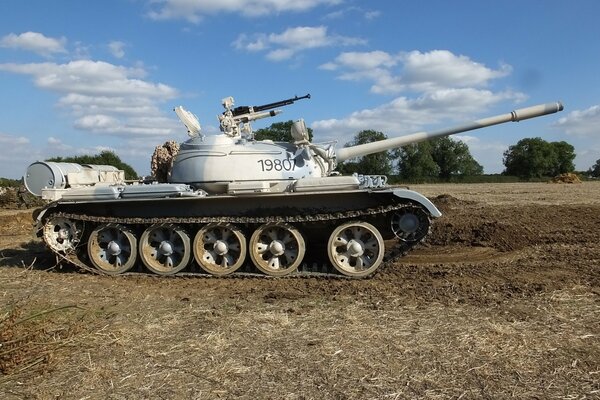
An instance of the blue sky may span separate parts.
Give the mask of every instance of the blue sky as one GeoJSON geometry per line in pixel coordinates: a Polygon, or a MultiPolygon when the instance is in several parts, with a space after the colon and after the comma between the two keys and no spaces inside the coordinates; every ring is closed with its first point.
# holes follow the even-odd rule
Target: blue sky
{"type": "Polygon", "coordinates": [[[304,118],[314,131],[316,142],[336,140],[341,147],[362,129],[378,129],[389,137],[452,125],[530,105],[560,100],[566,105],[563,113],[515,124],[506,124],[456,137],[464,140],[487,173],[502,172],[502,152],[524,137],[541,137],[549,141],[564,140],[576,146],[576,168],[587,169],[600,157],[600,8],[599,0],[556,1],[552,0],[458,1],[248,0],[105,0],[96,2],[77,0],[1,0],[0,5],[0,147],[0,176],[20,178],[30,162],[53,156],[88,154],[110,148],[142,174],[148,174],[152,149],[168,140],[186,141],[186,131],[171,109],[180,104],[198,116],[205,134],[218,134],[217,114],[222,111],[221,99],[233,95],[237,105],[257,105],[308,93],[313,97],[283,109],[282,115],[254,123],[255,128],[290,119],[304,118]]]}

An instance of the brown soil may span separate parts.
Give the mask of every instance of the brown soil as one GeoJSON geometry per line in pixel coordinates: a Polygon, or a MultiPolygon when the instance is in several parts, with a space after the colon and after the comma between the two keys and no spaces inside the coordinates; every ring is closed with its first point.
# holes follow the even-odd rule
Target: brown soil
{"type": "Polygon", "coordinates": [[[164,278],[145,276],[103,277],[55,267],[54,259],[32,235],[28,211],[0,212],[0,398],[118,398],[237,398],[334,399],[475,398],[600,398],[600,183],[586,182],[578,185],[517,184],[479,185],[422,185],[411,187],[431,198],[445,215],[436,222],[428,242],[406,257],[383,266],[373,278],[360,280],[311,278],[164,278]]]}

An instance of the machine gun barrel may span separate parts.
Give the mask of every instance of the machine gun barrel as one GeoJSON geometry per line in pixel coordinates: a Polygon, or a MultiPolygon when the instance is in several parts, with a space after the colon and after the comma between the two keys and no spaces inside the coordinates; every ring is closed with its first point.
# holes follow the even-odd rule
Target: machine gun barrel
{"type": "Polygon", "coordinates": [[[447,136],[473,130],[508,122],[516,122],[532,118],[555,113],[563,110],[563,105],[559,102],[547,103],[516,110],[509,113],[482,119],[469,123],[455,127],[432,132],[419,132],[403,136],[355,146],[343,148],[336,151],[336,157],[338,163],[352,158],[385,151],[411,144],[439,137],[447,136]]]}
{"type": "Polygon", "coordinates": [[[240,106],[233,109],[232,113],[234,117],[238,116],[252,112],[259,112],[293,104],[296,101],[303,99],[311,99],[311,94],[307,94],[304,96],[296,96],[293,98],[257,106],[240,106]]]}
{"type": "Polygon", "coordinates": [[[258,112],[254,112],[247,114],[235,117],[233,118],[237,121],[235,122],[247,123],[251,121],[252,121],[264,118],[276,116],[282,112],[281,110],[272,110],[270,111],[258,112]]]}

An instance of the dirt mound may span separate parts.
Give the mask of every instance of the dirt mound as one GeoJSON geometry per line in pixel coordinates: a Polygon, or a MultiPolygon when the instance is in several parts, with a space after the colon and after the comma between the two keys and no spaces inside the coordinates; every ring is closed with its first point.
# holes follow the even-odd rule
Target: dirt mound
{"type": "MultiPolygon", "coordinates": [[[[513,212],[477,204],[476,202],[457,199],[449,195],[439,195],[434,200],[434,204],[439,207],[443,215],[439,220],[434,221],[432,232],[428,238],[427,243],[434,246],[462,245],[467,246],[487,247],[496,249],[500,251],[511,251],[520,249],[530,244],[532,239],[514,217],[513,212]]],[[[526,210],[522,208],[519,213],[537,213],[538,209],[526,210]]]]}
{"type": "Polygon", "coordinates": [[[508,251],[517,250],[524,247],[530,243],[530,241],[526,234],[517,226],[499,221],[483,221],[472,220],[468,221],[444,222],[435,224],[432,234],[427,243],[438,246],[456,245],[488,247],[494,248],[501,251],[508,251]]]}
{"type": "Polygon", "coordinates": [[[577,174],[571,173],[564,173],[553,177],[550,183],[566,183],[570,184],[575,183],[581,183],[581,181],[577,174]]]}
{"type": "Polygon", "coordinates": [[[433,203],[437,205],[450,206],[458,206],[463,205],[472,204],[475,202],[466,200],[459,199],[449,194],[442,194],[430,199],[433,203]]]}

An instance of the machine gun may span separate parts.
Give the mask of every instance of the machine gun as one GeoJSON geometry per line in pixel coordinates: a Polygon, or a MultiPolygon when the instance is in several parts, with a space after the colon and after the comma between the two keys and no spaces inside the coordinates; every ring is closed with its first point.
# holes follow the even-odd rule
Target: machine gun
{"type": "Polygon", "coordinates": [[[280,101],[256,106],[240,106],[233,108],[234,100],[231,96],[223,99],[222,104],[226,110],[222,114],[218,116],[220,123],[220,128],[222,132],[229,136],[234,137],[243,133],[249,136],[253,135],[250,123],[251,121],[274,116],[280,114],[282,110],[275,110],[275,108],[290,105],[299,100],[311,98],[310,94],[303,96],[298,96],[280,101]]]}

